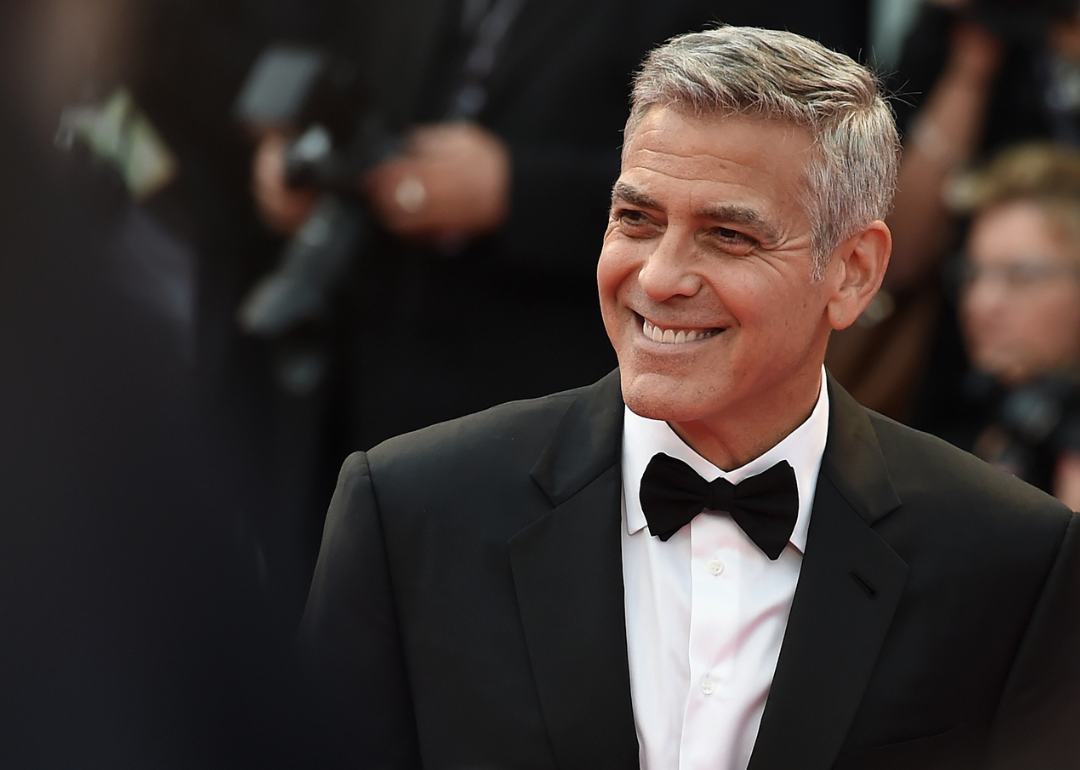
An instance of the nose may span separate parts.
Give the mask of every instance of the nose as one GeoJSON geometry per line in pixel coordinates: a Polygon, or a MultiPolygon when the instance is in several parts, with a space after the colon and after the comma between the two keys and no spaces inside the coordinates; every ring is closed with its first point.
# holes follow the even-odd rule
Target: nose
{"type": "Polygon", "coordinates": [[[701,289],[701,279],[695,269],[696,259],[693,241],[689,234],[670,226],[658,240],[655,248],[649,255],[639,272],[638,277],[639,284],[650,298],[659,302],[678,296],[693,296],[701,289]]]}

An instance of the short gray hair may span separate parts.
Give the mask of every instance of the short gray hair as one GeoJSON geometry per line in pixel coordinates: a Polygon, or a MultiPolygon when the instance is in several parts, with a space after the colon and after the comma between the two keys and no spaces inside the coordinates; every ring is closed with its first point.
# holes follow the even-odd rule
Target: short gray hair
{"type": "Polygon", "coordinates": [[[673,38],[649,54],[633,82],[631,113],[623,136],[627,142],[652,106],[670,107],[695,116],[731,115],[788,122],[805,129],[813,139],[816,150],[807,165],[803,202],[813,222],[814,279],[821,280],[833,249],[846,238],[888,213],[895,190],[900,144],[892,110],[882,96],[874,73],[850,58],[794,33],[747,27],[723,26],[673,38]]]}

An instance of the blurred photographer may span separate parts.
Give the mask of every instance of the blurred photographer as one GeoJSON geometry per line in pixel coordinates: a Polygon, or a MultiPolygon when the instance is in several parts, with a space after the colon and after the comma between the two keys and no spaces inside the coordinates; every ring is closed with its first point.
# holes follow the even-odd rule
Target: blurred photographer
{"type": "MultiPolygon", "coordinates": [[[[435,243],[469,239],[492,232],[504,223],[509,205],[510,156],[504,141],[474,122],[423,125],[409,132],[401,154],[382,163],[358,181],[358,190],[362,190],[383,227],[398,236],[435,243]]],[[[320,193],[314,186],[289,184],[285,170],[285,158],[291,139],[282,131],[267,132],[259,142],[253,166],[253,190],[262,216],[274,230],[284,235],[294,235],[312,212],[320,193]]]]}
{"type": "MultiPolygon", "coordinates": [[[[328,488],[342,455],[394,435],[510,400],[575,386],[602,375],[615,365],[595,304],[595,262],[619,162],[620,133],[626,116],[625,85],[646,49],[686,26],[699,9],[688,1],[656,9],[636,0],[606,0],[585,4],[571,0],[403,0],[399,2],[354,2],[355,20],[344,24],[333,55],[356,66],[356,124],[337,131],[347,139],[335,145],[348,157],[366,122],[379,122],[382,148],[333,185],[289,181],[290,160],[312,137],[313,119],[263,127],[253,159],[252,191],[264,221],[289,240],[282,254],[301,243],[331,194],[355,213],[351,254],[318,274],[326,290],[292,314],[296,328],[322,349],[324,370],[310,381],[309,400],[317,402],[319,445],[328,470],[315,489],[328,488]]],[[[255,319],[258,302],[241,307],[241,321],[255,319]]],[[[280,342],[290,333],[273,328],[280,342]]]]}
{"type": "Polygon", "coordinates": [[[894,247],[884,290],[858,324],[832,339],[829,362],[832,371],[862,403],[928,430],[948,419],[960,395],[962,344],[939,272],[947,255],[955,251],[962,236],[961,223],[945,200],[952,179],[974,164],[983,163],[1003,149],[1022,141],[1047,140],[1080,147],[1080,5],[1074,0],[923,0],[891,82],[904,149],[894,208],[888,221],[894,236],[894,247]]]}
{"type": "Polygon", "coordinates": [[[1074,509],[1080,508],[1080,152],[1047,143],[1019,145],[1000,154],[986,169],[964,180],[954,197],[958,208],[972,217],[964,254],[958,264],[960,321],[965,346],[972,368],[963,382],[967,411],[959,415],[945,436],[988,461],[1047,490],[1074,509]]]}

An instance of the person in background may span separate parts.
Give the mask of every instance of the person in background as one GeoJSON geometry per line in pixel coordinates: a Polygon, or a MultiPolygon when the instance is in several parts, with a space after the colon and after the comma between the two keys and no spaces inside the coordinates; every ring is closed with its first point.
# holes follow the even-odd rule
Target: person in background
{"type": "Polygon", "coordinates": [[[887,221],[894,235],[894,250],[883,291],[857,324],[834,337],[829,352],[830,371],[865,405],[933,433],[950,419],[962,400],[963,350],[955,314],[955,297],[941,279],[946,257],[957,250],[963,237],[962,223],[945,200],[952,178],[974,165],[984,163],[1005,148],[1024,141],[1049,140],[1076,147],[1080,141],[1080,16],[1068,2],[1015,3],[1008,0],[924,0],[903,47],[902,57],[889,79],[904,147],[894,207],[887,221]]]}
{"type": "Polygon", "coordinates": [[[959,270],[959,320],[971,368],[963,384],[968,407],[943,434],[964,448],[1054,494],[1073,509],[1080,509],[1080,152],[1044,142],[1014,146],[960,185],[953,197],[958,210],[973,217],[959,270]]]}

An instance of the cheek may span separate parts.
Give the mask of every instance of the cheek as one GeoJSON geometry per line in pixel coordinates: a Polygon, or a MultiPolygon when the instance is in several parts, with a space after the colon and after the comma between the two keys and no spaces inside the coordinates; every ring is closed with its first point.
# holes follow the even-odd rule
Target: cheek
{"type": "Polygon", "coordinates": [[[1057,350],[1074,352],[1080,348],[1080,291],[1064,293],[1053,302],[1042,305],[1036,318],[1030,319],[1029,330],[1037,342],[1041,336],[1043,342],[1057,350]]]}
{"type": "Polygon", "coordinates": [[[977,307],[970,301],[967,295],[963,295],[959,301],[958,315],[961,327],[966,335],[972,335],[978,331],[978,321],[979,315],[977,311],[977,307]]]}
{"type": "Polygon", "coordinates": [[[616,243],[605,243],[597,264],[597,283],[602,303],[613,301],[620,287],[635,270],[629,249],[624,244],[616,243]]]}
{"type": "Polygon", "coordinates": [[[969,290],[963,294],[960,301],[959,314],[962,327],[968,335],[985,335],[992,329],[1014,327],[1023,321],[1015,318],[1012,312],[1016,307],[987,301],[983,293],[976,290],[969,290]]]}
{"type": "Polygon", "coordinates": [[[726,280],[713,281],[714,290],[730,313],[740,319],[742,325],[769,331],[773,335],[778,337],[777,344],[803,345],[807,332],[817,329],[825,307],[825,301],[814,288],[795,280],[779,283],[772,276],[756,274],[735,273],[725,276],[726,280]]]}
{"type": "Polygon", "coordinates": [[[619,307],[618,292],[623,273],[611,252],[605,247],[598,261],[597,270],[597,282],[599,302],[602,320],[611,342],[615,343],[620,325],[618,320],[619,316],[619,307]]]}

